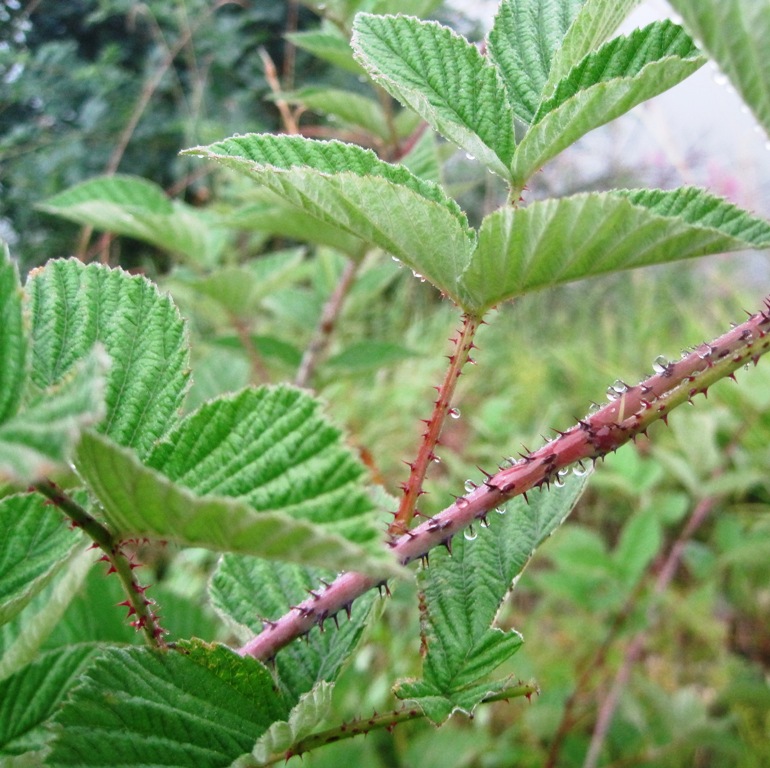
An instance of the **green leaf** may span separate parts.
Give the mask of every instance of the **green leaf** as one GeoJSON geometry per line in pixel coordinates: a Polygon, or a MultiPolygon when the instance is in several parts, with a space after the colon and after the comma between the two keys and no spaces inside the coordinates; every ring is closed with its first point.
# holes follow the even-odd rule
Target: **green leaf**
{"type": "Polygon", "coordinates": [[[92,350],[83,360],[77,362],[59,383],[51,386],[38,395],[20,412],[0,425],[0,481],[7,481],[20,485],[29,484],[55,471],[65,470],[83,430],[98,424],[105,415],[104,394],[109,361],[100,347],[92,350]]]}
{"type": "Polygon", "coordinates": [[[528,292],[596,275],[726,251],[770,247],[770,225],[722,199],[695,188],[685,187],[673,191],[635,190],[583,194],[565,198],[542,201],[520,209],[502,209],[485,218],[479,234],[479,246],[461,282],[461,289],[466,291],[465,302],[482,311],[498,303],[528,292]]]}
{"type": "Polygon", "coordinates": [[[671,4],[682,17],[685,25],[699,44],[719,66],[729,78],[770,136],[770,63],[766,54],[770,41],[770,6],[765,2],[754,0],[671,0],[671,4]]]}
{"type": "Polygon", "coordinates": [[[576,65],[587,55],[607,40],[641,0],[584,0],[580,9],[569,28],[561,44],[553,56],[547,82],[542,91],[544,96],[550,96],[556,84],[576,65]]]}
{"type": "Polygon", "coordinates": [[[163,764],[180,768],[223,768],[252,749],[257,739],[276,721],[286,719],[289,709],[276,691],[269,670],[251,658],[243,658],[220,646],[208,649],[188,645],[182,652],[154,652],[144,649],[110,649],[94,662],[82,677],[83,683],[74,690],[55,719],[55,735],[47,765],[115,768],[117,755],[121,766],[147,766],[163,764]]]}
{"type": "Polygon", "coordinates": [[[0,624],[5,624],[22,610],[51,580],[72,554],[75,548],[82,545],[82,537],[68,528],[60,514],[48,504],[42,496],[33,493],[10,496],[0,500],[0,624]]]}
{"type": "Polygon", "coordinates": [[[399,698],[416,700],[428,717],[439,725],[456,709],[470,713],[486,694],[504,688],[511,681],[483,682],[484,678],[515,652],[522,643],[521,636],[513,630],[505,631],[492,626],[502,601],[515,583],[540,544],[560,526],[577,502],[588,479],[570,476],[562,487],[534,496],[528,505],[522,497],[517,497],[507,504],[503,516],[492,512],[489,517],[489,530],[481,530],[472,542],[461,536],[455,537],[452,556],[440,549],[431,553],[430,566],[419,573],[418,584],[421,590],[421,633],[425,654],[422,681],[401,681],[394,690],[399,698]]]}
{"type": "Polygon", "coordinates": [[[506,91],[496,68],[485,59],[476,47],[447,27],[405,16],[376,16],[362,13],[357,15],[353,28],[352,45],[356,56],[376,82],[402,103],[415,111],[437,131],[504,178],[509,178],[509,168],[514,149],[513,114],[506,91]]]}
{"type": "Polygon", "coordinates": [[[41,210],[79,224],[138,239],[173,253],[183,255],[200,264],[213,265],[224,244],[223,233],[217,229],[217,223],[211,216],[178,201],[171,201],[159,186],[143,178],[117,175],[88,180],[54,196],[37,206],[41,210]]]}
{"type": "Polygon", "coordinates": [[[384,342],[369,341],[357,343],[347,348],[330,358],[325,364],[329,367],[351,372],[356,372],[379,369],[386,366],[395,364],[409,358],[414,357],[416,353],[400,345],[384,342]]]}
{"type": "Polygon", "coordinates": [[[95,646],[81,645],[55,650],[42,655],[36,661],[0,682],[0,758],[21,755],[26,752],[40,750],[50,736],[44,724],[55,712],[60,703],[69,692],[74,682],[96,652],[95,646]]]}
{"type": "Polygon", "coordinates": [[[32,320],[32,357],[31,380],[42,390],[60,382],[78,361],[89,355],[95,343],[101,342],[112,362],[107,379],[106,396],[107,414],[99,429],[121,444],[133,447],[142,457],[176,418],[189,383],[189,357],[185,326],[170,298],[160,294],[156,286],[143,277],[132,277],[120,269],[111,269],[95,264],[83,265],[79,260],[51,260],[44,268],[32,271],[26,286],[28,311],[32,320]]]}
{"type": "Polygon", "coordinates": [[[371,151],[338,142],[314,141],[293,136],[251,135],[233,138],[205,147],[198,147],[184,152],[210,158],[249,175],[306,213],[388,251],[457,301],[456,280],[467,264],[476,236],[462,211],[436,184],[418,178],[404,167],[381,162],[371,151]]]}
{"type": "Polygon", "coordinates": [[[549,160],[590,131],[613,120],[639,104],[676,85],[701,67],[705,61],[682,29],[668,21],[654,23],[626,37],[616,38],[585,58],[557,84],[553,96],[542,104],[535,117],[536,121],[517,147],[512,166],[512,174],[516,184],[521,185],[549,160]]]}
{"type": "Polygon", "coordinates": [[[334,118],[344,124],[356,126],[385,141],[391,140],[391,131],[386,117],[380,104],[372,98],[346,90],[315,86],[309,86],[290,93],[281,94],[280,98],[290,103],[301,105],[312,111],[334,118]]]}
{"type": "MultiPolygon", "coordinates": [[[[397,566],[375,539],[375,530],[368,516],[358,522],[358,528],[348,532],[369,536],[369,548],[340,536],[346,525],[332,522],[324,525],[292,516],[292,505],[285,500],[282,508],[256,510],[246,495],[240,498],[196,492],[141,463],[132,452],[95,433],[87,433],[83,438],[77,452],[83,478],[102,506],[105,519],[120,536],[150,536],[191,546],[256,555],[270,559],[360,570],[377,574],[396,573],[397,566]]],[[[215,483],[217,476],[238,486],[237,455],[235,461],[223,466],[211,479],[215,483]]],[[[336,512],[306,499],[318,517],[336,512]]],[[[261,489],[251,487],[253,497],[258,496],[261,489]]],[[[247,476],[245,480],[248,488],[254,481],[247,476]]]]}
{"type": "Polygon", "coordinates": [[[11,260],[7,245],[0,243],[0,424],[15,414],[23,395],[26,376],[27,342],[22,315],[22,294],[17,267],[11,260]]]}
{"type": "Polygon", "coordinates": [[[292,708],[288,720],[275,722],[259,739],[253,750],[251,755],[240,760],[232,768],[248,768],[267,764],[272,756],[288,753],[291,746],[312,733],[325,718],[331,708],[333,684],[320,682],[312,690],[302,696],[297,704],[292,708]]]}
{"type": "Polygon", "coordinates": [[[504,0],[500,5],[488,38],[488,54],[501,73],[515,116],[527,124],[532,122],[551,69],[552,59],[584,0],[504,0]]]}
{"type": "Polygon", "coordinates": [[[297,47],[310,53],[319,58],[356,75],[363,75],[364,71],[354,58],[348,39],[338,30],[331,26],[319,30],[290,33],[285,35],[286,39],[297,47]]]}
{"type": "MultiPolygon", "coordinates": [[[[262,619],[277,620],[296,605],[306,599],[309,589],[318,589],[322,579],[331,580],[334,573],[288,564],[272,563],[256,558],[225,554],[211,580],[210,593],[212,604],[235,628],[243,642],[264,629],[262,619]]],[[[334,682],[359,643],[375,600],[374,592],[369,592],[353,603],[350,619],[337,619],[339,627],[330,616],[325,623],[325,632],[311,631],[305,638],[306,642],[289,644],[277,654],[275,662],[281,687],[291,701],[295,701],[321,681],[334,682]]]]}
{"type": "Polygon", "coordinates": [[[660,522],[654,515],[646,511],[633,516],[624,524],[619,541],[613,553],[613,560],[625,583],[630,586],[636,582],[659,551],[662,539],[662,532],[660,522]]]}

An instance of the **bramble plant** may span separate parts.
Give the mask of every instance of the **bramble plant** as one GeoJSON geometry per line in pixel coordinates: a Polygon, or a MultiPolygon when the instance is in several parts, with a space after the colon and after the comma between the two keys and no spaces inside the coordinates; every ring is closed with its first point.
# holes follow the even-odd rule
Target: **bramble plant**
{"type": "Polygon", "coordinates": [[[711,342],[693,346],[676,359],[657,359],[652,374],[637,385],[614,382],[608,400],[545,443],[469,480],[450,505],[432,515],[419,510],[429,469],[439,460],[445,420],[459,416],[454,394],[464,368],[474,362],[476,333],[494,307],[535,291],[618,271],[729,251],[770,248],[770,223],[700,189],[621,189],[528,201],[526,188],[535,173],[585,135],[685,79],[713,56],[765,128],[770,128],[770,64],[744,55],[770,41],[770,7],[750,0],[674,0],[686,27],[664,20],[613,38],[636,0],[504,0],[481,48],[444,26],[395,12],[428,13],[436,3],[330,1],[318,6],[329,22],[321,31],[294,35],[294,43],[372,79],[379,99],[314,87],[275,95],[289,128],[297,124],[290,105],[323,111],[367,136],[372,147],[294,135],[242,134],[182,152],[230,168],[259,185],[250,207],[234,215],[172,202],[149,181],[121,176],[91,180],[47,200],[42,209],[73,221],[139,239],[178,255],[187,266],[171,286],[227,309],[257,369],[267,344],[237,322],[303,265],[291,249],[232,266],[223,257],[232,229],[255,229],[333,247],[347,262],[291,384],[262,385],[212,397],[181,416],[191,379],[189,332],[173,301],[145,277],[73,259],[52,261],[31,273],[23,286],[6,248],[0,267],[0,517],[0,620],[0,765],[260,767],[330,743],[424,717],[440,726],[455,712],[473,713],[482,704],[535,694],[537,684],[494,673],[521,647],[521,634],[495,625],[501,605],[540,545],[563,523],[580,498],[595,463],[770,350],[770,303],[711,342]],[[370,254],[396,259],[457,307],[457,328],[443,379],[397,499],[378,486],[310,390],[347,292],[370,254]],[[345,723],[328,721],[335,682],[378,617],[379,599],[413,576],[417,580],[421,677],[393,681],[394,711],[345,723]],[[195,638],[170,640],[164,624],[175,608],[139,578],[137,568],[150,540],[221,553],[207,595],[240,647],[195,638]],[[40,651],[92,568],[103,567],[120,582],[129,623],[147,642],[140,648],[101,634],[40,651]],[[506,184],[506,202],[475,227],[441,185],[434,133],[444,137],[506,184]]]}

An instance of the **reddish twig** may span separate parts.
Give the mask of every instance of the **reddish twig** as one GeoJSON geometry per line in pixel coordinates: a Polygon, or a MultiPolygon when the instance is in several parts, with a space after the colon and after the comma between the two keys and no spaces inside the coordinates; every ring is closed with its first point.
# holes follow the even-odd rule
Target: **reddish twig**
{"type": "MultiPolygon", "coordinates": [[[[770,302],[768,298],[766,308],[712,342],[699,345],[676,362],[655,361],[656,373],[637,386],[615,385],[617,397],[538,450],[523,456],[519,462],[487,477],[483,484],[436,515],[388,544],[401,565],[423,558],[437,545],[448,545],[454,535],[474,522],[485,519],[491,510],[513,497],[550,484],[562,471],[579,462],[598,459],[647,431],[654,421],[666,420],[671,410],[701,394],[705,395],[712,384],[725,377],[733,377],[735,370],[751,362],[756,363],[770,348],[770,302]]],[[[265,630],[243,646],[239,652],[264,660],[272,659],[281,648],[343,610],[349,612],[354,599],[383,582],[375,577],[349,571],[342,575],[326,588],[292,609],[280,619],[268,623],[265,630]]]]}

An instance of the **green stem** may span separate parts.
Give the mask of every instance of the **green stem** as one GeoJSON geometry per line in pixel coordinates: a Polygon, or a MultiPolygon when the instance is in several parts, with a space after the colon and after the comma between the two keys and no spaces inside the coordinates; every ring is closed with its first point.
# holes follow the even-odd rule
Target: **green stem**
{"type": "Polygon", "coordinates": [[[122,544],[106,526],[97,520],[52,482],[46,479],[38,482],[33,487],[69,518],[75,527],[80,528],[104,553],[102,560],[110,564],[108,573],[115,572],[120,580],[127,598],[123,604],[129,609],[129,616],[133,616],[132,626],[143,631],[149,645],[158,648],[165,647],[164,630],[159,626],[157,614],[152,610],[153,602],[145,596],[146,587],[141,585],[134,575],[134,571],[138,566],[123,552],[122,544]]]}

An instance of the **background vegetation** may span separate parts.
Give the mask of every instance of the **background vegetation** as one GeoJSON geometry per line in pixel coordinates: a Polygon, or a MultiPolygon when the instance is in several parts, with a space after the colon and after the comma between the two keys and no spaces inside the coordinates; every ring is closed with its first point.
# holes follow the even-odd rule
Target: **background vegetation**
{"type": "MultiPolygon", "coordinates": [[[[265,225],[259,194],[236,178],[176,155],[179,149],[238,132],[288,128],[271,95],[271,60],[282,91],[321,83],[377,98],[343,56],[338,67],[284,41],[283,33],[317,29],[319,16],[293,2],[130,2],[103,0],[20,5],[6,0],[0,29],[0,225],[25,269],[70,252],[152,274],[171,293],[192,325],[195,385],[188,409],[214,394],[250,383],[292,379],[324,306],[345,268],[344,247],[324,241],[306,247],[265,225]],[[34,207],[77,182],[105,172],[132,173],[152,180],[205,216],[218,236],[196,253],[175,253],[132,239],[91,235],[34,207]],[[221,275],[251,280],[239,294],[221,275]]],[[[575,515],[525,574],[501,619],[529,638],[509,669],[524,680],[535,677],[543,692],[530,705],[498,703],[479,710],[473,722],[459,717],[441,731],[418,723],[318,751],[305,760],[312,766],[351,764],[374,766],[708,765],[750,767],[770,764],[770,477],[770,373],[763,363],[737,387],[726,381],[709,392],[709,407],[678,414],[668,431],[658,424],[653,443],[626,447],[602,465],[575,515]]],[[[426,506],[442,507],[450,489],[479,478],[474,466],[498,465],[513,433],[536,443],[539,434],[573,423],[617,376],[634,383],[650,370],[654,360],[719,333],[743,306],[757,306],[762,292],[733,280],[732,262],[713,260],[625,274],[558,290],[502,308],[478,340],[482,375],[470,368],[461,385],[460,416],[447,435],[426,506]]],[[[398,458],[410,456],[431,398],[425,382],[438,383],[449,309],[428,289],[383,256],[363,261],[325,358],[311,379],[376,475],[390,489],[404,478],[398,458]]],[[[418,671],[417,634],[409,586],[400,585],[387,611],[337,689],[338,718],[392,707],[388,681],[418,671]]],[[[153,549],[142,553],[175,636],[214,639],[217,625],[201,598],[213,562],[205,552],[153,549]]],[[[115,585],[93,570],[45,648],[81,640],[142,641],[112,607],[120,598],[115,585]]],[[[386,155],[395,148],[366,126],[352,125],[336,109],[312,109],[309,94],[281,100],[307,136],[342,136],[377,148],[386,155]]],[[[500,191],[443,146],[423,163],[441,170],[448,186],[480,215],[500,191]]],[[[544,173],[543,185],[571,191],[584,183],[557,166],[544,173]]],[[[467,34],[472,24],[452,16],[467,34]]]]}

